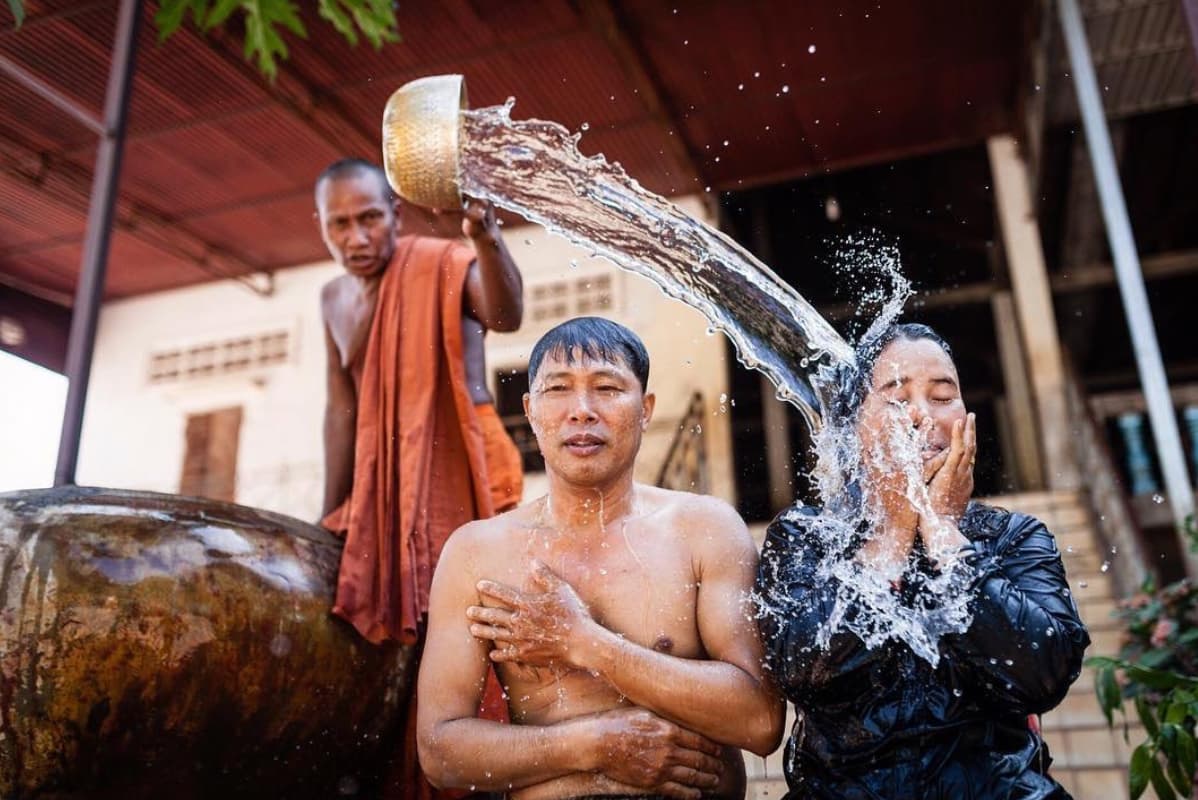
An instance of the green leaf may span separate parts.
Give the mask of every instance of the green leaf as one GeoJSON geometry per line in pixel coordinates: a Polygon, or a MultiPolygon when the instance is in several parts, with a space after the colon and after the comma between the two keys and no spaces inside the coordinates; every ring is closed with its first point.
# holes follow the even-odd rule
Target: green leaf
{"type": "Polygon", "coordinates": [[[203,20],[201,27],[206,31],[224,24],[235,10],[241,7],[243,0],[217,0],[211,9],[203,20]]]}
{"type": "Polygon", "coordinates": [[[1114,658],[1102,656],[1094,656],[1087,658],[1084,662],[1086,666],[1096,669],[1111,668],[1115,668],[1123,666],[1123,662],[1114,658]]]}
{"type": "Polygon", "coordinates": [[[1171,758],[1175,758],[1177,754],[1178,738],[1177,734],[1180,727],[1174,724],[1167,723],[1162,726],[1159,745],[1167,757],[1171,758]]]}
{"type": "Polygon", "coordinates": [[[1166,722],[1178,725],[1182,724],[1188,715],[1188,706],[1184,704],[1176,702],[1172,702],[1169,706],[1163,717],[1166,722]]]}
{"type": "Polygon", "coordinates": [[[1129,786],[1130,800],[1138,800],[1147,787],[1150,778],[1151,764],[1154,760],[1151,752],[1147,743],[1142,743],[1133,751],[1129,766],[1129,786]]]}
{"type": "Polygon", "coordinates": [[[359,31],[377,51],[385,42],[395,42],[400,40],[393,3],[388,0],[319,0],[319,15],[328,21],[352,44],[357,45],[359,31]]]}
{"type": "Polygon", "coordinates": [[[1177,759],[1185,773],[1192,778],[1198,766],[1198,746],[1193,735],[1182,727],[1178,732],[1177,749],[1177,759]]]}
{"type": "Polygon", "coordinates": [[[23,0],[8,0],[8,5],[15,21],[14,29],[19,29],[23,23],[25,18],[25,13],[23,0]]]}
{"type": "Polygon", "coordinates": [[[1095,680],[1096,692],[1096,697],[1109,726],[1113,728],[1113,711],[1122,706],[1122,693],[1115,675],[1115,670],[1113,666],[1105,666],[1099,670],[1095,680]]]}
{"type": "Polygon", "coordinates": [[[1155,739],[1161,732],[1151,705],[1142,695],[1135,698],[1135,706],[1139,717],[1147,732],[1150,739],[1155,739]]]}
{"type": "Polygon", "coordinates": [[[1174,656],[1173,650],[1166,648],[1158,648],[1143,653],[1139,658],[1137,662],[1143,666],[1156,669],[1161,667],[1168,663],[1174,656]]]}
{"type": "Polygon", "coordinates": [[[394,8],[390,0],[365,0],[351,9],[356,23],[375,49],[379,50],[384,42],[394,42],[399,40],[394,8]]]}
{"type": "Polygon", "coordinates": [[[1168,690],[1182,686],[1194,686],[1193,680],[1177,674],[1161,670],[1151,669],[1135,665],[1129,665],[1126,672],[1129,679],[1154,689],[1168,690]]]}
{"type": "Polygon", "coordinates": [[[155,22],[158,32],[158,39],[160,44],[174,34],[181,25],[187,12],[191,11],[193,20],[198,25],[207,13],[207,4],[210,0],[162,0],[155,15],[155,22]]]}
{"type": "Polygon", "coordinates": [[[335,29],[352,45],[356,46],[358,41],[357,31],[349,15],[344,12],[338,0],[320,0],[319,7],[319,15],[332,24],[335,29]]]}
{"type": "Polygon", "coordinates": [[[261,72],[273,81],[277,75],[277,61],[288,56],[288,47],[274,27],[280,24],[302,37],[306,37],[306,31],[291,0],[241,0],[246,14],[246,29],[245,52],[247,58],[255,58],[261,72]]]}
{"type": "Polygon", "coordinates": [[[1186,774],[1179,762],[1175,759],[1169,758],[1166,764],[1166,772],[1169,780],[1182,797],[1190,797],[1192,793],[1192,777],[1186,774]]]}
{"type": "Polygon", "coordinates": [[[1177,800],[1177,796],[1165,775],[1164,771],[1158,759],[1152,758],[1150,762],[1150,769],[1149,778],[1158,800],[1177,800]]]}

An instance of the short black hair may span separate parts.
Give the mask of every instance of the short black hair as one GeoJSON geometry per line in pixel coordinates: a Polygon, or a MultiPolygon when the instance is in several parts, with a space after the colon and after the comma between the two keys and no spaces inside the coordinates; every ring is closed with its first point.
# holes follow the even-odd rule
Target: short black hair
{"type": "Polygon", "coordinates": [[[841,383],[836,413],[845,418],[855,418],[872,385],[874,367],[881,354],[888,345],[896,341],[911,341],[928,340],[938,345],[951,360],[953,356],[949,345],[932,327],[919,323],[893,323],[880,332],[859,342],[854,349],[855,365],[851,376],[841,383]]]}
{"type": "Polygon", "coordinates": [[[377,164],[361,158],[351,157],[337,160],[325,168],[318,176],[314,185],[316,196],[317,205],[319,205],[319,189],[326,180],[337,180],[358,175],[365,172],[375,175],[379,182],[383,193],[383,199],[387,202],[394,202],[396,196],[387,179],[385,171],[377,164]]]}
{"type": "Polygon", "coordinates": [[[648,353],[641,339],[629,328],[604,318],[588,316],[574,318],[555,326],[541,337],[534,346],[530,355],[528,375],[530,389],[545,357],[551,355],[560,356],[569,364],[574,363],[576,348],[583,358],[611,363],[624,362],[637,378],[643,391],[647,390],[650,363],[648,353]]]}

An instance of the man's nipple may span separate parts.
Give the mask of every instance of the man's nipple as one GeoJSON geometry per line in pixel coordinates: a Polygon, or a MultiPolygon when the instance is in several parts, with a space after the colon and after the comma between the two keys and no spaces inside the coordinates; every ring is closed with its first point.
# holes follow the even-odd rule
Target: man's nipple
{"type": "Polygon", "coordinates": [[[653,645],[653,649],[658,652],[667,653],[671,652],[674,646],[673,640],[668,636],[663,634],[656,639],[653,645]]]}

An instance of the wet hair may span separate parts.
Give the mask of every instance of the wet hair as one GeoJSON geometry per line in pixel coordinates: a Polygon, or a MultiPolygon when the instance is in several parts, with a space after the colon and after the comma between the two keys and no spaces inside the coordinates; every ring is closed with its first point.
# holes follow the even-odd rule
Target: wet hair
{"type": "Polygon", "coordinates": [[[319,191],[324,182],[352,177],[365,173],[373,174],[379,182],[381,188],[384,201],[391,203],[396,197],[387,179],[385,171],[379,165],[364,159],[354,157],[340,159],[327,166],[318,176],[314,185],[317,206],[319,206],[319,191]]]}
{"type": "Polygon", "coordinates": [[[841,381],[841,389],[839,393],[837,414],[845,418],[854,418],[872,387],[873,373],[877,360],[888,345],[896,341],[913,341],[928,340],[938,345],[951,360],[952,352],[947,342],[931,327],[920,323],[894,323],[879,333],[858,343],[854,350],[855,361],[854,370],[841,381]]]}
{"type": "Polygon", "coordinates": [[[643,392],[647,389],[650,363],[648,353],[641,339],[628,328],[610,320],[598,317],[589,316],[573,318],[556,326],[543,335],[534,346],[530,355],[528,376],[530,389],[546,356],[563,357],[567,364],[573,364],[576,357],[576,350],[586,359],[611,363],[623,362],[636,376],[643,392]]]}

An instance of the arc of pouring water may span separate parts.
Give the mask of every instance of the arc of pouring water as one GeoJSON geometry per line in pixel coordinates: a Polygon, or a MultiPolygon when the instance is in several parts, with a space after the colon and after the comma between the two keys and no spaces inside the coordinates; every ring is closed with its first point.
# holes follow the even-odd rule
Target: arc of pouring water
{"type": "Polygon", "coordinates": [[[813,430],[817,430],[830,392],[834,391],[836,367],[853,364],[853,350],[828,322],[792,287],[726,235],[693,218],[668,201],[644,189],[617,164],[609,164],[603,156],[585,157],[577,149],[579,137],[555,122],[510,119],[511,100],[507,105],[462,111],[461,188],[465,194],[492,201],[622,267],[651,279],[668,295],[694,307],[732,340],[742,364],[763,372],[777,386],[779,398],[793,403],[813,430]]]}

